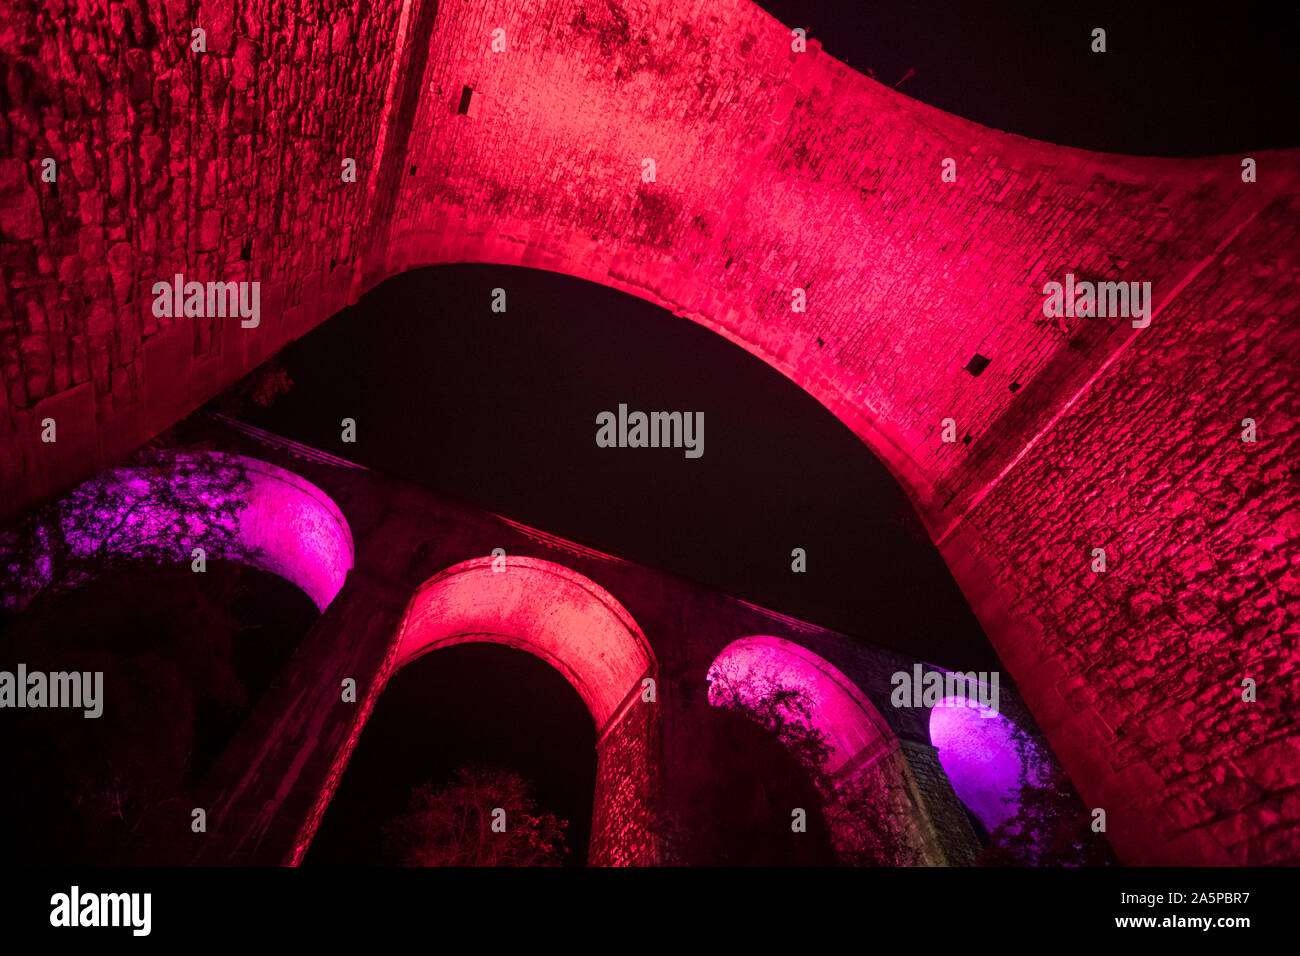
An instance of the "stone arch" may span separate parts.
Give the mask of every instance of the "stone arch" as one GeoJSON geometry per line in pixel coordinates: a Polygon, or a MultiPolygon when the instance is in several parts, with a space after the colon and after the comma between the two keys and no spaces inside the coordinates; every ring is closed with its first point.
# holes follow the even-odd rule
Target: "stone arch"
{"type": "MultiPolygon", "coordinates": [[[[927,753],[902,742],[879,711],[852,680],[823,657],[793,642],[773,636],[755,635],[732,642],[719,653],[708,670],[710,704],[721,702],[716,687],[724,681],[739,692],[742,708],[747,695],[763,696],[770,688],[803,692],[812,708],[806,722],[823,735],[830,749],[823,768],[857,800],[871,800],[877,812],[892,812],[903,826],[905,841],[910,844],[919,863],[934,865],[968,861],[971,849],[966,832],[948,827],[933,812],[935,806],[943,807],[945,792],[937,792],[926,762],[927,753]]],[[[852,851],[861,836],[862,820],[839,813],[840,823],[832,822],[832,837],[839,852],[852,851]]]]}
{"type": "Polygon", "coordinates": [[[1049,759],[1038,744],[1026,736],[1023,743],[1024,751],[1017,747],[1016,737],[1024,732],[1008,717],[978,702],[962,697],[946,697],[933,707],[929,719],[929,733],[939,761],[957,796],[990,833],[1018,810],[1019,784],[1023,773],[1031,781],[1038,780],[1049,759]]]}
{"type": "Polygon", "coordinates": [[[18,587],[4,596],[6,604],[18,610],[45,587],[78,583],[64,558],[86,564],[117,559],[190,563],[195,548],[203,548],[206,558],[233,561],[274,573],[296,585],[323,611],[338,593],[354,563],[351,529],[338,507],[320,488],[291,472],[261,460],[218,452],[165,451],[104,472],[82,483],[39,515],[31,527],[8,538],[0,552],[9,561],[18,587]],[[26,565],[12,564],[26,555],[26,565]]]}
{"type": "Polygon", "coordinates": [[[440,572],[421,586],[409,603],[393,649],[393,671],[436,649],[469,642],[493,642],[526,651],[548,662],[567,678],[586,704],[597,729],[597,772],[589,860],[592,865],[646,864],[655,862],[655,841],[649,824],[656,748],[654,704],[642,702],[643,681],[658,674],[654,654],[639,626],[616,599],[585,576],[552,562],[523,556],[489,557],[468,560],[440,572]]]}
{"type": "MultiPolygon", "coordinates": [[[[1284,474],[1297,440],[1294,381],[1264,386],[1294,346],[1293,281],[1300,171],[1296,150],[1258,152],[1260,182],[1242,184],[1239,155],[1182,159],[1117,156],[1055,146],[988,129],[925,105],[855,72],[816,47],[791,57],[788,28],[747,0],[691,5],[662,0],[622,10],[624,29],[605,29],[596,5],[564,0],[558,14],[515,18],[508,59],[485,44],[497,8],[416,1],[376,3],[342,26],[323,16],[302,25],[303,43],[342,51],[347,89],[334,122],[301,124],[272,142],[263,174],[242,181],[295,203],[239,194],[239,176],[209,176],[194,203],[170,202],[153,163],[127,164],[125,187],[148,200],[119,211],[127,228],[106,247],[86,158],[111,152],[95,109],[46,110],[70,89],[69,50],[113,55],[116,39],[87,21],[15,55],[29,78],[15,113],[31,134],[0,172],[9,197],[0,245],[10,264],[11,351],[0,396],[0,514],[13,514],[154,436],[392,272],[433,262],[490,261],[565,271],[627,290],[649,289],[664,306],[735,340],[783,370],[864,438],[875,421],[883,437],[868,442],[898,473],[1044,733],[1089,802],[1117,807],[1112,835],[1126,863],[1283,863],[1300,847],[1300,822],[1288,817],[1284,838],[1265,836],[1258,795],[1300,784],[1289,725],[1297,669],[1283,636],[1297,612],[1274,604],[1281,549],[1296,539],[1284,474]],[[156,320],[136,292],[183,270],[187,278],[261,281],[266,313],[255,329],[156,320]],[[1044,282],[1068,272],[1153,283],[1150,328],[1090,321],[1069,328],[1037,321],[1044,282]],[[1220,707],[1225,727],[1213,733],[1172,704],[1151,720],[1151,702],[1179,702],[1194,666],[1201,698],[1240,680],[1240,660],[1277,671],[1287,691],[1251,709],[1220,707]],[[1251,623],[1187,629],[1164,614],[1133,614],[1131,606],[1188,604],[1216,585],[1251,623]],[[613,54],[640,65],[637,38],[678,23],[678,67],[634,81],[599,66],[613,54]],[[1096,598],[1074,573],[1078,542],[1110,540],[1135,559],[1112,566],[1108,598],[1096,598]],[[83,189],[90,218],[66,215],[35,174],[37,159],[60,155],[72,173],[58,189],[83,189]],[[1231,440],[1244,411],[1269,424],[1257,446],[1231,440]],[[1151,697],[1131,694],[1130,661],[1149,661],[1151,697]],[[634,160],[650,149],[660,159],[657,183],[641,183],[634,160]],[[941,182],[936,160],[966,155],[960,184],[941,182]],[[350,184],[336,174],[339,156],[357,156],[364,181],[350,184]],[[1235,568],[1225,584],[1204,577],[1207,552],[1235,568]],[[1215,780],[1212,767],[1239,765],[1252,787],[1215,780]],[[790,311],[789,290],[814,288],[806,315],[790,311]],[[719,23],[755,44],[710,43],[719,23]],[[191,275],[196,234],[210,273],[191,275]],[[1079,245],[1102,209],[1102,242],[1079,245]],[[952,418],[962,440],[940,441],[942,417],[952,418]],[[479,106],[472,115],[456,108],[467,84],[479,106]],[[717,93],[698,118],[702,76],[717,93]],[[1205,527],[1195,549],[1181,546],[1187,527],[1205,527]],[[58,419],[59,441],[44,444],[43,422],[58,419]],[[1163,455],[1172,435],[1193,454],[1163,455]],[[1092,635],[1109,626],[1105,661],[1092,635]],[[1116,767],[1116,748],[1133,751],[1133,763],[1116,767]],[[39,263],[61,264],[53,283],[39,263]],[[994,363],[975,373],[975,353],[994,363]]],[[[215,31],[210,54],[227,62],[206,80],[213,99],[288,111],[338,85],[326,66],[285,44],[254,65],[233,33],[215,31]]],[[[125,76],[105,80],[108,95],[144,99],[164,121],[161,138],[202,152],[184,160],[240,166],[217,138],[199,135],[180,44],[151,50],[171,77],[137,90],[125,76]]],[[[20,30],[41,35],[40,10],[19,11],[20,30]]],[[[140,16],[161,24],[165,5],[148,0],[140,16]]]]}
{"type": "Polygon", "coordinates": [[[831,748],[826,769],[836,773],[846,773],[873,762],[899,745],[896,736],[883,717],[852,680],[823,658],[793,642],[773,636],[750,636],[734,641],[719,652],[708,670],[710,704],[716,704],[715,682],[722,679],[759,693],[772,689],[797,690],[807,695],[813,706],[811,725],[823,734],[831,748]]]}

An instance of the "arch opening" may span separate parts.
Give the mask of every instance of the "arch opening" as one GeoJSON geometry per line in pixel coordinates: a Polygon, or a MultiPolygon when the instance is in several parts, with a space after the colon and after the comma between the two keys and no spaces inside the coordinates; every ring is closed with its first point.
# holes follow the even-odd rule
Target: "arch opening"
{"type": "Polygon", "coordinates": [[[1015,817],[1020,807],[1020,787],[1023,782],[1038,784],[1046,778],[1050,762],[1039,745],[1006,716],[981,703],[962,697],[945,697],[932,708],[929,720],[930,741],[937,749],[939,761],[957,796],[990,834],[1015,817]]]}
{"type": "MultiPolygon", "coordinates": [[[[390,653],[390,675],[439,650],[471,643],[492,643],[527,652],[547,663],[570,683],[590,714],[596,734],[596,779],[588,857],[588,865],[647,864],[655,861],[655,841],[650,827],[656,724],[652,705],[642,701],[643,681],[657,674],[652,648],[631,616],[609,593],[586,577],[552,562],[520,556],[486,557],[464,561],[430,578],[411,599],[390,653]]],[[[318,800],[318,808],[299,843],[299,860],[312,840],[324,809],[333,796],[333,785],[318,800]]],[[[339,766],[347,764],[362,728],[358,725],[339,759],[339,766]]]]}
{"type": "Polygon", "coordinates": [[[262,461],[215,452],[157,451],[91,478],[0,536],[0,564],[5,570],[0,598],[0,651],[31,673],[56,666],[94,718],[68,726],[40,710],[23,710],[21,744],[32,765],[48,767],[6,794],[7,818],[29,822],[15,837],[15,850],[76,864],[154,862],[155,834],[167,831],[165,794],[192,793],[218,761],[345,580],[352,563],[351,531],[338,509],[318,488],[294,474],[262,461]],[[67,759],[50,766],[48,755],[58,752],[67,759]]]}
{"type": "Polygon", "coordinates": [[[596,775],[596,734],[588,709],[565,676],[536,655],[495,642],[471,641],[435,650],[408,663],[387,682],[302,864],[309,867],[413,865],[583,866],[587,861],[596,775]],[[499,806],[508,811],[510,829],[505,837],[483,842],[474,828],[460,823],[499,806]]]}
{"type": "MultiPolygon", "coordinates": [[[[718,654],[708,671],[710,704],[721,706],[727,693],[750,709],[777,690],[801,694],[810,705],[807,717],[811,727],[823,736],[829,747],[825,769],[833,773],[844,773],[855,765],[874,761],[897,744],[891,729],[871,703],[848,677],[820,656],[793,642],[770,636],[752,636],[735,641],[718,654]]],[[[788,719],[798,717],[789,707],[782,706],[788,719]]]]}
{"type": "Polygon", "coordinates": [[[930,851],[926,846],[924,815],[913,789],[899,741],[887,723],[852,680],[820,656],[792,642],[772,636],[750,636],[733,642],[719,653],[707,672],[709,704],[745,712],[773,732],[813,774],[838,860],[855,865],[907,865],[922,862],[930,851]]]}

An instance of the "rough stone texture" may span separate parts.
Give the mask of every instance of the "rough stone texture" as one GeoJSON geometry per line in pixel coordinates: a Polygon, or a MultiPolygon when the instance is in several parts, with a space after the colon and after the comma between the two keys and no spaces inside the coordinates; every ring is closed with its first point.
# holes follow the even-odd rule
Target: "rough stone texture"
{"type": "Polygon", "coordinates": [[[388,275],[417,265],[480,260],[561,271],[637,294],[718,331],[789,375],[853,428],[899,476],[1085,797],[1112,812],[1117,849],[1128,862],[1292,861],[1300,850],[1294,695],[1297,682],[1294,488],[1285,469],[1296,457],[1296,287],[1300,151],[1257,153],[1259,183],[1241,182],[1241,155],[1179,161],[1112,156],[1050,146],[982,128],[920,104],[854,73],[819,50],[791,54],[788,31],[746,0],[651,0],[640,5],[553,0],[507,3],[204,2],[18,0],[0,28],[4,107],[0,162],[0,491],[4,515],[63,488],[146,440],[388,275]],[[1044,320],[1041,286],[1064,275],[1152,282],[1158,313],[1146,331],[1114,319],[1044,320]],[[154,319],[150,286],[178,271],[190,278],[262,281],[262,325],[253,331],[219,319],[154,319]],[[1244,710],[1233,692],[1249,669],[1261,675],[1259,704],[1244,710]],[[1085,555],[1109,541],[1113,571],[1094,579],[1085,555]],[[1235,439],[1245,416],[1261,423],[1257,445],[1235,439]],[[962,370],[976,350],[993,361],[978,379],[962,370]],[[191,27],[207,29],[208,53],[189,51],[191,27]],[[44,156],[60,162],[57,184],[39,181],[44,156]],[[939,441],[944,417],[955,419],[962,442],[939,441]],[[342,158],[357,158],[358,182],[340,182],[342,158]],[[44,417],[58,421],[58,443],[39,441],[44,417]],[[808,290],[807,312],[790,311],[794,286],[808,290]],[[958,182],[940,182],[940,162],[957,160],[958,182]],[[506,30],[508,52],[490,52],[493,28],[506,30]],[[643,158],[656,160],[655,182],[641,181],[643,158]],[[457,110],[465,86],[475,91],[468,116],[457,110]]]}
{"type": "Polygon", "coordinates": [[[929,859],[936,859],[947,865],[971,865],[981,848],[967,816],[940,762],[937,749],[927,744],[915,741],[903,741],[902,752],[905,757],[901,762],[911,782],[911,792],[917,795],[919,805],[913,817],[927,824],[919,830],[924,839],[923,848],[929,859]]]}
{"type": "MultiPolygon", "coordinates": [[[[998,648],[1040,724],[1094,806],[1105,808],[1117,843],[1138,859],[1174,862],[1276,863],[1296,860],[1300,761],[1300,627],[1300,514],[1296,508],[1294,468],[1300,457],[1300,424],[1295,416],[1300,327],[1295,318],[1295,279],[1282,260],[1268,260],[1244,232],[1220,253],[1223,263],[1250,276],[1248,289],[1207,270],[1191,281],[1168,311],[1119,356],[1006,478],[967,516],[963,526],[975,563],[1000,569],[999,592],[1015,596],[1011,613],[1032,625],[998,648]],[[1092,548],[1106,548],[1107,572],[1091,572],[1092,548]],[[1258,702],[1243,702],[1243,677],[1258,682],[1258,702]],[[1258,442],[1241,440],[1246,417],[1257,422],[1258,442]],[[1104,751],[1091,745],[1099,736],[1110,742],[1104,751]]],[[[1300,220],[1300,198],[1272,202],[1254,223],[1262,236],[1282,234],[1300,220]]]]}
{"type": "Polygon", "coordinates": [[[659,744],[659,723],[654,712],[656,704],[642,701],[640,684],[634,688],[632,701],[626,711],[607,729],[597,745],[598,754],[589,865],[650,865],[659,861],[654,815],[664,771],[659,744]]]}

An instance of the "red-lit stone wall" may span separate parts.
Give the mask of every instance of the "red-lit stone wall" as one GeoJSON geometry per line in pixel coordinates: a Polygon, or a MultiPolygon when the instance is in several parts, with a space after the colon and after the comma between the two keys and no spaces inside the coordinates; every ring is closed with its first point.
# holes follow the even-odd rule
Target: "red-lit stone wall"
{"type": "Polygon", "coordinates": [[[367,221],[365,190],[340,188],[341,157],[372,155],[401,6],[387,3],[358,6],[347,0],[290,5],[266,1],[205,3],[13,0],[0,18],[0,63],[4,108],[0,123],[0,375],[0,477],[8,513],[87,475],[165,428],[347,302],[348,281],[320,281],[332,258],[349,263],[351,235],[367,221]],[[243,329],[237,320],[154,318],[152,284],[177,272],[198,280],[262,280],[263,323],[258,330],[243,329]],[[192,27],[206,28],[207,52],[198,56],[189,49],[192,27]],[[50,416],[58,423],[57,443],[40,443],[40,422],[50,416]],[[45,157],[58,162],[55,183],[40,181],[45,157]]]}
{"type": "Polygon", "coordinates": [[[1249,285],[1204,273],[1110,367],[943,544],[959,578],[999,578],[987,587],[1011,605],[1001,613],[988,598],[973,603],[992,635],[1041,727],[1093,806],[1106,809],[1115,844],[1137,861],[1193,863],[1294,863],[1300,850],[1300,627],[1300,511],[1296,506],[1294,467],[1300,456],[1296,385],[1300,340],[1294,272],[1262,249],[1260,237],[1284,234],[1300,220],[1300,198],[1279,199],[1257,217],[1253,243],[1244,233],[1221,254],[1229,268],[1250,279],[1249,285]],[[1107,572],[1091,572],[1092,548],[1106,549],[1107,572]],[[1258,441],[1241,440],[1247,417],[1258,425],[1258,441]],[[1257,682],[1255,703],[1243,701],[1245,677],[1257,682]]]}
{"type": "Polygon", "coordinates": [[[653,865],[659,862],[655,824],[659,790],[665,783],[659,743],[659,724],[655,717],[655,704],[641,700],[641,686],[632,691],[636,696],[626,711],[617,718],[597,744],[597,763],[589,865],[653,865]]]}
{"type": "Polygon", "coordinates": [[[641,295],[722,333],[788,374],[852,427],[900,477],[1086,800],[1108,810],[1121,856],[1138,861],[1286,860],[1300,851],[1294,694],[1296,682],[1295,492],[1283,465],[1296,459],[1296,289],[1300,152],[1258,153],[1259,182],[1242,183],[1240,155],[1194,160],[1133,159],[1055,147],[981,128],[883,88],[820,52],[791,53],[789,31],[745,0],[345,3],[47,3],[19,0],[0,28],[4,100],[0,164],[0,489],[9,514],[127,452],[393,272],[435,262],[490,261],[561,271],[641,295]],[[1153,283],[1157,314],[1140,332],[1123,320],[1042,318],[1042,286],[1065,274],[1153,283]],[[150,287],[180,271],[188,278],[263,281],[260,328],[212,319],[154,319],[150,287]],[[1091,574],[1089,549],[1109,546],[1110,570],[1091,574]],[[208,52],[196,56],[187,45],[193,26],[207,29],[208,52]],[[1258,703],[1240,703],[1240,676],[1259,681],[1258,703]],[[962,369],[977,351],[993,361],[977,379],[962,369]],[[57,184],[40,182],[43,157],[59,161],[57,184]],[[1239,441],[1244,417],[1260,423],[1257,444],[1239,441]],[[941,419],[954,418],[961,442],[940,441],[941,419]],[[39,441],[44,418],[58,421],[58,442],[39,441]],[[793,288],[807,290],[807,312],[790,311],[793,288]],[[957,182],[940,181],[943,159],[957,160],[957,182]],[[357,183],[339,176],[345,157],[357,159],[357,183]],[[505,30],[506,51],[491,52],[493,29],[505,30]]]}

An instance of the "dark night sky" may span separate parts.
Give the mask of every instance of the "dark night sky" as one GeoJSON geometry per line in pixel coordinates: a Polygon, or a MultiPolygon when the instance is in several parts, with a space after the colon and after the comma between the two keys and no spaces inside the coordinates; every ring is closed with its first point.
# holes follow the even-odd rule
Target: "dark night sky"
{"type": "Polygon", "coordinates": [[[381,844],[383,823],[403,814],[411,791],[426,780],[449,778],[456,768],[469,763],[504,767],[535,783],[536,805],[569,821],[566,833],[569,865],[580,865],[586,858],[595,776],[595,727],[583,701],[558,671],[530,653],[491,644],[465,644],[437,651],[409,664],[392,679],[374,712],[305,861],[310,866],[365,865],[374,860],[376,847],[381,844]]]}
{"type": "Polygon", "coordinates": [[[910,68],[916,72],[897,88],[917,100],[990,127],[1062,145],[1136,155],[1183,157],[1291,147],[1300,143],[1300,79],[1294,29],[1284,27],[1296,5],[1277,1],[1148,3],[1133,0],[1102,2],[939,0],[762,0],[759,5],[785,24],[804,27],[834,57],[892,87],[910,68]],[[1091,32],[1096,26],[1106,29],[1107,53],[1091,53],[1091,32]]]}
{"type": "MultiPolygon", "coordinates": [[[[568,277],[511,268],[464,265],[418,270],[390,280],[280,355],[296,386],[274,409],[245,416],[261,426],[611,553],[669,570],[777,609],[963,669],[996,666],[986,640],[897,485],[866,448],[828,412],[783,377],[719,336],[637,299],[568,277]],[[633,409],[705,411],[705,456],[692,462],[673,450],[602,450],[595,447],[595,415],[623,401],[633,409]],[[359,422],[359,444],[342,445],[337,424],[345,415],[359,422]],[[788,554],[795,545],[809,550],[809,574],[791,574],[788,554]],[[508,289],[508,314],[489,312],[489,289],[508,289]]],[[[1295,146],[1297,90],[1293,35],[1274,21],[1284,4],[1179,5],[1144,11],[1131,2],[1059,5],[1048,0],[994,5],[913,0],[832,3],[766,0],[762,6],[787,24],[804,26],[834,56],[892,86],[913,67],[900,92],[980,123],[1026,136],[1078,147],[1142,155],[1195,156],[1295,146]],[[1093,26],[1107,28],[1109,53],[1094,56],[1088,49],[1093,26]]],[[[518,651],[460,649],[431,655],[401,674],[377,709],[309,863],[358,860],[352,851],[421,779],[445,778],[466,759],[495,759],[536,779],[543,807],[572,820],[580,843],[591,813],[590,721],[577,698],[545,665],[516,661],[518,651]],[[530,723],[552,713],[541,732],[530,723]]]]}
{"type": "Polygon", "coordinates": [[[516,268],[460,264],[413,271],[394,278],[281,354],[295,386],[271,411],[245,416],[264,427],[605,551],[663,568],[780,610],[965,667],[992,662],[981,632],[895,480],[850,431],[806,393],[753,356],[706,329],[631,296],[570,277],[516,268]],[[690,461],[677,449],[603,449],[595,446],[596,414],[624,402],[632,409],[703,411],[705,453],[690,461]],[[507,289],[509,312],[495,315],[488,306],[495,285],[507,289]],[[358,421],[358,443],[341,443],[339,423],[346,416],[358,421]],[[808,551],[808,572],[796,575],[789,569],[794,546],[808,551]]]}

